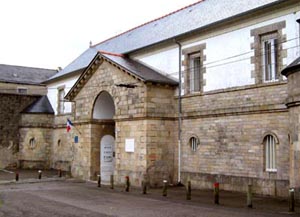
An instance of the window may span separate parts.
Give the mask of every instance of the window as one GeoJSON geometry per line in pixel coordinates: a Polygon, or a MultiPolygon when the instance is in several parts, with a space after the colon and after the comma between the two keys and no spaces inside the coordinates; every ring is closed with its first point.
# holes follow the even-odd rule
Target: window
{"type": "MultiPolygon", "coordinates": [[[[298,25],[298,35],[299,45],[300,43],[300,19],[295,20],[297,21],[298,25]]],[[[300,50],[300,45],[299,48],[300,50]]],[[[299,52],[300,52],[300,51],[299,50],[299,52]]]]}
{"type": "Polygon", "coordinates": [[[189,145],[190,145],[192,151],[195,152],[197,151],[198,146],[199,142],[198,138],[194,137],[191,137],[189,141],[189,145]]]}
{"type": "Polygon", "coordinates": [[[286,24],[285,20],[280,22],[272,23],[268,25],[257,28],[250,31],[251,37],[254,37],[254,42],[250,45],[252,50],[254,51],[251,57],[251,63],[254,67],[251,73],[251,78],[253,78],[257,84],[277,81],[284,80],[280,73],[284,65],[284,60],[287,56],[287,48],[284,48],[283,44],[287,41],[287,37],[284,31],[286,24]]]}
{"type": "Polygon", "coordinates": [[[18,88],[17,91],[19,94],[27,94],[27,89],[25,88],[18,88]]]}
{"type": "Polygon", "coordinates": [[[58,114],[63,114],[64,112],[64,99],[65,93],[63,88],[59,88],[58,91],[58,108],[57,110],[58,114]]]}
{"type": "Polygon", "coordinates": [[[36,142],[34,137],[32,137],[29,141],[29,147],[30,149],[34,149],[36,146],[36,142]]]}
{"type": "Polygon", "coordinates": [[[265,158],[265,170],[268,172],[275,172],[277,171],[276,164],[276,141],[275,137],[271,135],[267,135],[264,139],[265,158]]]}
{"type": "Polygon", "coordinates": [[[190,83],[190,92],[199,92],[200,90],[200,82],[201,84],[200,78],[201,68],[200,53],[195,53],[197,54],[193,54],[189,55],[189,71],[190,75],[189,76],[190,80],[189,85],[190,83]]]}
{"type": "Polygon", "coordinates": [[[185,94],[199,92],[203,92],[204,87],[206,82],[205,83],[204,75],[207,69],[203,66],[203,62],[206,60],[206,56],[204,55],[204,51],[206,48],[206,43],[198,45],[192,47],[186,48],[182,50],[182,54],[184,55],[184,62],[183,60],[184,72],[183,74],[184,78],[184,83],[183,85],[185,94]]]}
{"type": "Polygon", "coordinates": [[[262,61],[263,81],[266,82],[274,81],[278,80],[278,71],[277,67],[278,61],[278,41],[276,37],[276,34],[269,34],[261,37],[262,57],[262,61]]]}

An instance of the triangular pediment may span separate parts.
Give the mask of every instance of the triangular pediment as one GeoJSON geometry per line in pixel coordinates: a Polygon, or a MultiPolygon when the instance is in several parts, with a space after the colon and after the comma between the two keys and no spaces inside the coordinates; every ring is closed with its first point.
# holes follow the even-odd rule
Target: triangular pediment
{"type": "Polygon", "coordinates": [[[84,86],[98,68],[104,61],[107,62],[120,70],[125,73],[142,82],[148,82],[173,86],[177,86],[177,82],[170,78],[137,61],[125,56],[121,54],[116,54],[107,52],[99,51],[93,59],[89,65],[81,75],[75,84],[68,93],[65,98],[70,101],[74,99],[74,98],[84,86]]]}

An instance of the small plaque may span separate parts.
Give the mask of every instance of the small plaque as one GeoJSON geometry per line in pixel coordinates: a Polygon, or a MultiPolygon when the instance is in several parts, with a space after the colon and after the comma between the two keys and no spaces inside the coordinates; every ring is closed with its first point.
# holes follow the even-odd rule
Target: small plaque
{"type": "Polygon", "coordinates": [[[134,142],[135,143],[134,139],[125,139],[125,152],[129,152],[133,153],[134,151],[134,144],[135,146],[134,142]]]}
{"type": "Polygon", "coordinates": [[[79,140],[78,136],[75,136],[74,139],[74,143],[78,143],[79,141],[79,140]]]}

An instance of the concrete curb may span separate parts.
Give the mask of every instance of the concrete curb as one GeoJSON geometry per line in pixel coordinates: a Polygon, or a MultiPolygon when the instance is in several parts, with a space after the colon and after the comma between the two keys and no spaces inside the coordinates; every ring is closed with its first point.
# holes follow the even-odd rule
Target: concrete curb
{"type": "Polygon", "coordinates": [[[21,184],[36,183],[51,182],[58,181],[64,181],[68,179],[66,178],[45,178],[43,179],[25,179],[17,181],[14,180],[0,181],[0,185],[19,184],[21,184]]]}

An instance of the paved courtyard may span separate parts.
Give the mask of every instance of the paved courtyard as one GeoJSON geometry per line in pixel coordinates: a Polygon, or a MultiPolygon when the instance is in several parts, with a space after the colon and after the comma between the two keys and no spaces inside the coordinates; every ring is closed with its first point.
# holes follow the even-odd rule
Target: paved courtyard
{"type": "Polygon", "coordinates": [[[231,192],[220,192],[220,205],[213,205],[212,191],[193,191],[192,200],[190,201],[185,200],[185,191],[183,187],[175,187],[168,189],[168,197],[163,197],[161,193],[161,189],[150,189],[147,195],[142,195],[140,189],[131,189],[130,192],[125,192],[123,187],[118,187],[113,190],[105,186],[98,188],[96,183],[88,182],[82,182],[74,180],[45,180],[33,182],[9,183],[0,185],[0,217],[80,217],[104,217],[108,216],[129,217],[185,217],[208,216],[212,217],[217,216],[227,217],[244,216],[255,216],[259,217],[266,216],[300,216],[299,204],[296,205],[297,212],[292,214],[287,213],[288,205],[287,200],[281,200],[272,198],[258,197],[254,197],[254,209],[245,208],[245,195],[231,192]]]}

